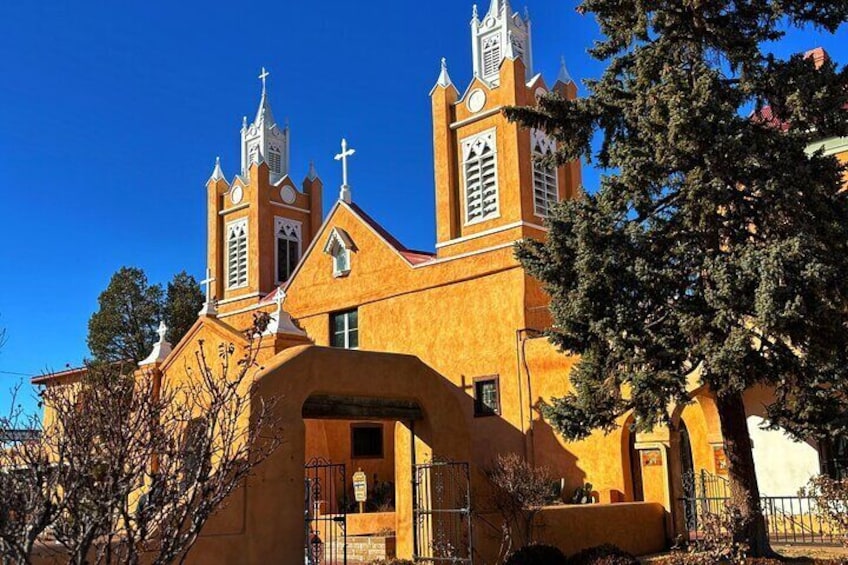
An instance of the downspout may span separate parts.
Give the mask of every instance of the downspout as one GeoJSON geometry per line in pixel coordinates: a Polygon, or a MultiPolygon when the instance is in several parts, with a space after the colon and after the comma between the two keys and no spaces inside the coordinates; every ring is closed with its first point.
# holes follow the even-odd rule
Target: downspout
{"type": "Polygon", "coordinates": [[[524,444],[525,458],[531,465],[535,465],[535,444],[533,412],[532,379],[530,368],[526,356],[526,340],[542,336],[542,331],[532,328],[524,328],[516,331],[516,350],[518,369],[517,378],[519,394],[521,425],[521,431],[525,439],[524,444]],[[525,422],[523,392],[524,384],[521,377],[522,366],[526,375],[527,403],[527,419],[525,422]]]}

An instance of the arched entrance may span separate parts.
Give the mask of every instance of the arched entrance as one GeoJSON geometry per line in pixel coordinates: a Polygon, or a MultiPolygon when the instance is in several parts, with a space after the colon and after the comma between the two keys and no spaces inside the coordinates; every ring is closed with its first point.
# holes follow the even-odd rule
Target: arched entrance
{"type": "Polygon", "coordinates": [[[688,429],[683,419],[679,420],[678,431],[679,441],[678,446],[681,471],[683,503],[684,519],[687,531],[693,531],[697,530],[696,482],[693,453],[692,452],[691,440],[688,429]]]}

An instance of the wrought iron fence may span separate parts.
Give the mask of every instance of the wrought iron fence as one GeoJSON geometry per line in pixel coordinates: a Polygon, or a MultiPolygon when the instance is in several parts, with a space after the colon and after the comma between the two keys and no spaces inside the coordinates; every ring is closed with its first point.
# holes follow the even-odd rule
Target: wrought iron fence
{"type": "Polygon", "coordinates": [[[462,564],[471,565],[473,552],[471,510],[470,473],[468,463],[446,462],[434,462],[413,466],[414,505],[414,555],[416,562],[462,564]]]}
{"type": "MultiPolygon", "coordinates": [[[[772,543],[781,544],[840,545],[845,540],[848,533],[824,518],[818,507],[815,498],[797,495],[795,496],[761,496],[760,505],[765,520],[769,538],[772,543]]],[[[684,485],[684,492],[691,494],[680,499],[681,508],[689,541],[697,541],[719,533],[726,533],[726,525],[728,521],[730,491],[727,479],[703,472],[683,478],[694,482],[684,485]]]]}
{"type": "Polygon", "coordinates": [[[307,565],[347,565],[346,525],[346,512],[348,504],[346,486],[346,470],[344,464],[334,464],[326,460],[318,458],[310,461],[305,467],[305,485],[304,514],[305,536],[304,545],[307,565]]]}

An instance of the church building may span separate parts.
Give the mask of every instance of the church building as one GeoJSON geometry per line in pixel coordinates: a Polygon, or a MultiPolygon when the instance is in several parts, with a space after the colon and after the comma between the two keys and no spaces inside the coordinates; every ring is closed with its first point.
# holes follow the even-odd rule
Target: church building
{"type": "MultiPolygon", "coordinates": [[[[613,434],[596,433],[583,442],[567,442],[540,416],[539,404],[567,393],[574,359],[556,350],[541,334],[551,323],[546,293],[515,259],[514,244],[521,239],[546,237],[545,221],[554,204],[581,195],[580,163],[551,168],[537,159],[555,150],[555,142],[542,131],[525,129],[505,119],[504,107],[533,105],[547,91],[574,100],[578,90],[563,61],[557,76],[546,78],[534,71],[533,22],[503,0],[493,0],[485,10],[474,7],[470,24],[472,81],[455,85],[443,59],[431,92],[436,238],[432,252],[406,248],[356,203],[357,192],[376,188],[348,185],[347,166],[356,149],[343,141],[336,159],[344,169],[343,186],[325,188],[313,165],[299,183],[292,176],[289,127],[275,119],[264,68],[259,108],[252,119],[245,118],[239,133],[241,162],[231,177],[219,160],[207,182],[208,250],[207,300],[195,325],[180,342],[143,365],[178,383],[198,348],[241,342],[257,311],[270,313],[272,322],[263,339],[258,391],[276,398],[285,440],[206,530],[188,560],[195,563],[267,563],[343,563],[359,563],[378,556],[429,559],[452,556],[459,563],[494,563],[501,534],[485,476],[498,454],[517,453],[532,464],[547,467],[561,485],[563,504],[546,509],[538,516],[539,539],[569,552],[608,541],[640,555],[660,550],[685,527],[686,515],[676,505],[696,475],[721,479],[725,465],[717,412],[710,392],[692,385],[692,403],[674,408],[672,425],[649,434],[631,434],[627,416],[613,434]],[[367,478],[367,498],[360,514],[351,478],[360,472],[367,478]],[[570,505],[574,493],[588,483],[592,505],[570,505]],[[334,200],[325,217],[323,198],[334,200]]],[[[749,402],[762,491],[779,496],[820,471],[818,446],[795,444],[779,433],[758,430],[763,391],[753,391],[749,402]],[[774,465],[770,454],[786,449],[795,454],[774,465]]],[[[827,150],[848,157],[848,139],[824,140],[827,150]]]]}

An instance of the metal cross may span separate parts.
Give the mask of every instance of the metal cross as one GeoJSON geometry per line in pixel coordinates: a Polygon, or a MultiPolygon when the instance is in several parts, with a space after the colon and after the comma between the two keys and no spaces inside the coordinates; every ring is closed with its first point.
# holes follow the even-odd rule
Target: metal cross
{"type": "Polygon", "coordinates": [[[261,70],[261,74],[259,76],[262,82],[262,90],[263,94],[265,93],[266,89],[266,80],[269,75],[270,77],[270,73],[266,71],[265,67],[263,66],[261,70]]]}
{"type": "Polygon", "coordinates": [[[348,149],[347,141],[343,138],[341,142],[341,146],[342,152],[335,156],[335,160],[342,162],[343,179],[342,186],[344,187],[348,187],[348,157],[355,155],[355,149],[348,149]]]}
{"type": "Polygon", "coordinates": [[[216,278],[212,277],[212,273],[211,269],[207,268],[206,274],[206,278],[199,283],[206,286],[206,304],[211,304],[213,299],[212,296],[212,285],[216,280],[216,278]]]}

